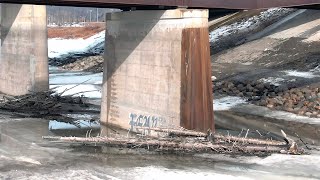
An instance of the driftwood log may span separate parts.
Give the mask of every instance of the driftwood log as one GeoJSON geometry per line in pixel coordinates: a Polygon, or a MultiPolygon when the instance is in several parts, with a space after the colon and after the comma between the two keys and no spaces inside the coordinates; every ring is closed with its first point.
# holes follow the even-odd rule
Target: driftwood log
{"type": "MultiPolygon", "coordinates": [[[[217,134],[213,134],[212,137],[212,138],[216,140],[225,141],[230,143],[232,142],[236,142],[246,144],[266,145],[270,145],[279,146],[286,145],[289,143],[285,142],[270,140],[257,139],[241,137],[231,136],[226,136],[217,134]]],[[[206,137],[211,134],[208,134],[194,131],[186,130],[171,129],[165,128],[151,128],[141,127],[137,127],[137,129],[150,130],[158,132],[164,132],[170,134],[168,135],[187,136],[202,137],[206,137]]]]}
{"type": "Polygon", "coordinates": [[[245,144],[233,142],[234,143],[214,143],[206,141],[200,141],[196,140],[190,141],[185,139],[181,140],[174,138],[172,139],[168,138],[160,139],[144,138],[140,139],[134,138],[124,138],[102,137],[66,137],[44,136],[43,139],[51,141],[55,143],[66,143],[82,145],[105,146],[124,148],[144,148],[149,150],[160,151],[167,151],[174,152],[178,151],[189,152],[223,153],[232,154],[260,154],[281,153],[287,150],[287,146],[280,146],[245,144]]]}

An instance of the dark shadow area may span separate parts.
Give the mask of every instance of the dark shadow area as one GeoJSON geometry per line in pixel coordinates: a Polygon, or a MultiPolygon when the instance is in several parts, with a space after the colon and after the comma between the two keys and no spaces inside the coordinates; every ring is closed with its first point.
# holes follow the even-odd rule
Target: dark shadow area
{"type": "MultiPolygon", "coordinates": [[[[149,21],[142,20],[141,26],[143,26],[143,32],[141,32],[141,29],[135,24],[140,23],[135,20],[131,19],[126,22],[127,27],[120,23],[122,19],[120,19],[118,29],[115,31],[120,31],[116,38],[114,35],[108,33],[108,28],[106,33],[105,48],[104,73],[103,83],[103,87],[107,91],[103,90],[108,94],[102,94],[102,102],[107,104],[106,106],[102,105],[102,107],[107,107],[101,111],[105,111],[109,117],[109,115],[111,113],[115,116],[118,116],[119,112],[116,110],[113,112],[109,112],[111,108],[111,103],[117,101],[117,94],[116,92],[117,82],[112,79],[113,75],[121,65],[125,62],[132,52],[134,52],[136,48],[144,39],[155,25],[156,25],[161,17],[165,11],[149,11],[152,12],[152,17],[145,17],[149,21]],[[135,33],[135,35],[126,34],[125,32],[121,31],[121,29],[131,29],[132,33],[135,33]],[[133,27],[137,27],[137,29],[130,28],[130,23],[133,27]],[[122,40],[122,45],[117,40],[117,39],[122,40]],[[106,102],[103,99],[108,96],[106,102]]],[[[107,28],[108,26],[108,18],[106,24],[107,28]]],[[[112,109],[118,109],[118,107],[113,107],[112,109]]],[[[111,121],[115,119],[111,119],[111,121]]],[[[107,116],[108,121],[109,119],[107,116]]]]}
{"type": "Polygon", "coordinates": [[[7,36],[10,31],[11,27],[13,24],[22,6],[21,4],[8,4],[2,3],[0,4],[1,8],[1,43],[1,47],[7,36]]]}

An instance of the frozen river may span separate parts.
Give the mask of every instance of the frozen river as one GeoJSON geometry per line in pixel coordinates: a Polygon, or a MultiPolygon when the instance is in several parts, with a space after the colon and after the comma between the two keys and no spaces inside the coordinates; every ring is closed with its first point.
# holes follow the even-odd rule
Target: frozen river
{"type": "MultiPolygon", "coordinates": [[[[320,179],[320,153],[316,151],[311,155],[295,156],[278,154],[267,157],[232,157],[224,155],[201,154],[187,155],[176,154],[172,155],[156,154],[145,153],[141,150],[136,151],[123,149],[115,149],[96,147],[75,147],[64,145],[51,144],[42,140],[42,136],[53,135],[63,135],[67,136],[76,135],[85,135],[85,131],[76,128],[68,127],[62,125],[58,126],[56,122],[40,119],[35,119],[14,117],[0,111],[0,133],[1,137],[0,146],[0,179],[146,179],[150,180],[155,179],[211,179],[215,178],[234,179],[320,179]],[[55,131],[55,128],[65,127],[60,131],[55,131]]],[[[51,87],[60,86],[60,91],[81,83],[81,86],[73,89],[69,94],[85,91],[91,91],[83,95],[94,98],[100,98],[101,92],[102,74],[80,73],[74,73],[62,72],[55,69],[51,69],[50,81],[51,87]]],[[[87,129],[93,128],[99,132],[99,125],[94,125],[87,125],[87,129]]],[[[87,116],[83,115],[78,118],[80,119],[87,116]]]]}
{"type": "MultiPolygon", "coordinates": [[[[51,144],[40,139],[44,135],[59,135],[59,133],[53,132],[48,129],[49,123],[47,120],[39,119],[28,119],[10,118],[2,115],[0,119],[1,134],[0,151],[0,179],[211,179],[215,178],[236,179],[320,179],[320,153],[315,152],[311,155],[296,156],[286,155],[274,155],[262,158],[258,157],[233,157],[222,155],[212,155],[206,154],[188,155],[174,154],[176,155],[146,154],[142,150],[133,151],[96,147],[88,148],[51,144]]],[[[69,135],[78,134],[77,130],[68,130],[69,135]]]]}

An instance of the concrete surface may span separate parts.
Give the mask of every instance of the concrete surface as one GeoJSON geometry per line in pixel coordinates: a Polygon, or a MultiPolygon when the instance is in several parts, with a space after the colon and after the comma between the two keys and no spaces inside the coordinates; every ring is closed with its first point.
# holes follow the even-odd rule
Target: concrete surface
{"type": "Polygon", "coordinates": [[[7,94],[14,95],[22,95],[34,91],[39,91],[48,90],[49,85],[48,82],[48,61],[47,57],[48,55],[47,44],[46,7],[44,6],[29,5],[7,4],[1,3],[1,46],[0,69],[0,91],[7,94]]]}
{"type": "MultiPolygon", "coordinates": [[[[187,79],[182,79],[183,69],[188,60],[186,55],[182,53],[194,53],[189,51],[203,51],[204,55],[196,59],[198,64],[209,62],[208,21],[208,10],[179,10],[157,11],[145,11],[123,12],[111,14],[107,15],[106,50],[104,66],[103,95],[102,94],[101,122],[116,125],[129,130],[138,131],[137,126],[156,127],[179,127],[182,123],[182,113],[187,112],[182,107],[182,98],[187,95],[181,91],[182,84],[186,84],[187,79]],[[183,34],[183,30],[192,29],[204,29],[205,29],[207,39],[201,40],[198,35],[187,43],[201,42],[201,45],[194,48],[186,49],[182,48],[183,34]]],[[[199,82],[203,79],[209,81],[198,87],[201,91],[210,83],[210,73],[205,70],[198,72],[199,82]],[[200,77],[202,72],[208,72],[205,77],[200,77]]],[[[198,104],[209,102],[208,111],[212,113],[212,98],[202,98],[211,96],[201,95],[197,100],[198,104]]],[[[208,121],[212,124],[212,116],[197,121],[208,121]]],[[[205,126],[206,130],[211,127],[205,126]]],[[[190,112],[196,110],[191,108],[190,112]]],[[[196,74],[193,78],[198,78],[196,74]]],[[[186,88],[191,88],[191,86],[186,86],[186,88]]],[[[211,90],[206,93],[210,94],[211,90]]],[[[199,94],[207,92],[204,91],[199,94]]]]}

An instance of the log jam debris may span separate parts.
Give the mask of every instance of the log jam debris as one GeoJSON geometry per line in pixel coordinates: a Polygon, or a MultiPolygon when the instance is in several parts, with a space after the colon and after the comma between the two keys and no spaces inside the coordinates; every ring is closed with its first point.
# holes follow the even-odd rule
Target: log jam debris
{"type": "MultiPolygon", "coordinates": [[[[288,144],[287,141],[280,141],[261,139],[245,138],[230,136],[226,136],[218,134],[212,134],[213,137],[209,138],[205,133],[185,130],[155,128],[153,129],[149,129],[159,132],[171,132],[167,134],[170,135],[174,134],[180,136],[171,136],[159,138],[153,137],[145,137],[133,138],[123,137],[119,135],[116,137],[103,137],[99,136],[95,137],[71,137],[49,136],[43,136],[43,139],[55,143],[65,143],[75,145],[100,146],[104,146],[122,148],[131,148],[129,149],[143,148],[150,151],[171,152],[200,153],[217,153],[241,155],[269,155],[273,153],[297,154],[301,154],[305,151],[302,149],[292,149],[292,144],[288,144]]],[[[296,146],[295,142],[293,142],[295,147],[296,146]]]]}

